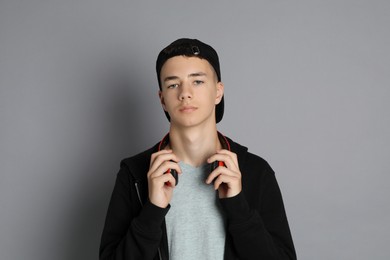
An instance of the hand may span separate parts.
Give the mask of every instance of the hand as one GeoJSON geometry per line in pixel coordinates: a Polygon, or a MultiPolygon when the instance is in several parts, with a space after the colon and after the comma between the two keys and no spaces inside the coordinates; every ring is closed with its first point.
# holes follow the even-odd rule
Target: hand
{"type": "Polygon", "coordinates": [[[165,174],[168,169],[175,169],[181,175],[181,169],[177,163],[179,160],[175,154],[173,154],[172,150],[161,150],[161,151],[154,153],[151,157],[150,167],[147,175],[149,191],[149,198],[150,202],[157,206],[162,208],[166,208],[170,202],[172,197],[174,186],[175,188],[175,180],[172,174],[165,174]]]}
{"type": "Polygon", "coordinates": [[[218,190],[219,198],[228,198],[233,197],[239,194],[242,191],[241,173],[239,169],[237,155],[230,151],[224,149],[218,151],[207,160],[208,163],[211,163],[215,161],[223,161],[226,167],[222,166],[217,167],[213,172],[212,171],[206,180],[206,184],[210,184],[214,181],[214,186],[215,190],[218,190]]]}

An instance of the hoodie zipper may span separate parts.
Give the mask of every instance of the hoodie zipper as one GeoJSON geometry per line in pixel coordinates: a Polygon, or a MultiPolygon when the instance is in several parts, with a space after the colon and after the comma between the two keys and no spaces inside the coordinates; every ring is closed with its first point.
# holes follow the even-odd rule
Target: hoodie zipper
{"type": "MultiPolygon", "coordinates": [[[[143,208],[143,203],[141,197],[139,188],[139,184],[138,180],[135,180],[134,184],[135,182],[135,185],[136,191],[139,202],[143,208]]],[[[160,260],[164,259],[162,257],[161,251],[159,246],[158,249],[159,258],[160,260]]]]}
{"type": "Polygon", "coordinates": [[[142,207],[143,207],[143,203],[141,197],[139,189],[139,184],[138,180],[135,180],[135,186],[138,199],[142,207]]]}

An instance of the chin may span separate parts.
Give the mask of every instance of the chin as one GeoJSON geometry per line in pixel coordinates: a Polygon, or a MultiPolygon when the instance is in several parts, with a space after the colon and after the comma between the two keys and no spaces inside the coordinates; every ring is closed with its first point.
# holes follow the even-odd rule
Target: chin
{"type": "Polygon", "coordinates": [[[176,125],[182,127],[193,127],[199,125],[199,123],[198,122],[190,121],[177,121],[173,123],[176,125]]]}

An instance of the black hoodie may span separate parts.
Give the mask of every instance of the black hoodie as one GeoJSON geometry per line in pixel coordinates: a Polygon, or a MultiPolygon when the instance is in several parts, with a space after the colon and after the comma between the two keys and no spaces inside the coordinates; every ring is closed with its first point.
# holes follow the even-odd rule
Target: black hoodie
{"type": "MultiPolygon", "coordinates": [[[[247,148],[227,138],[230,144],[231,151],[237,154],[240,169],[242,176],[242,192],[233,198],[219,199],[227,218],[227,228],[224,259],[257,259],[272,260],[297,259],[279,187],[273,170],[265,160],[247,151],[247,148]]],[[[110,202],[102,235],[99,255],[101,260],[129,260],[158,259],[169,260],[168,248],[165,224],[165,216],[169,210],[170,206],[164,209],[156,206],[148,201],[147,179],[146,175],[149,169],[151,154],[158,151],[158,143],[150,149],[132,157],[122,160],[120,168],[110,202]]]]}

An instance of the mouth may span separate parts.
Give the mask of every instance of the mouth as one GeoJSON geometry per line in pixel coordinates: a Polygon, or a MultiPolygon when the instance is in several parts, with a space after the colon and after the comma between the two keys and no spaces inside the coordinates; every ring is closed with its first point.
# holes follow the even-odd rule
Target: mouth
{"type": "Polygon", "coordinates": [[[189,113],[194,111],[198,108],[197,107],[191,106],[182,106],[184,107],[180,107],[179,111],[185,113],[189,113]]]}

